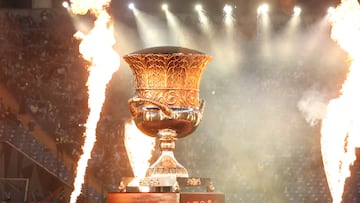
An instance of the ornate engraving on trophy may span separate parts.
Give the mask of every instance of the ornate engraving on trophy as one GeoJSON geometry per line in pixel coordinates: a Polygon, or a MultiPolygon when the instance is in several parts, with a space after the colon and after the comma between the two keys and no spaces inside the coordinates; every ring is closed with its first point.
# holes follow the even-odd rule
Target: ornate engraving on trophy
{"type": "Polygon", "coordinates": [[[136,94],[133,98],[129,99],[129,108],[136,125],[142,132],[149,136],[156,137],[160,143],[161,154],[157,161],[147,170],[147,177],[161,177],[166,176],[189,177],[187,170],[176,160],[173,151],[175,147],[175,140],[187,136],[194,131],[199,124],[203,114],[205,101],[199,99],[199,90],[201,77],[205,69],[211,58],[203,53],[194,50],[178,47],[154,47],[129,54],[123,57],[129,65],[133,73],[136,87],[136,94]]]}

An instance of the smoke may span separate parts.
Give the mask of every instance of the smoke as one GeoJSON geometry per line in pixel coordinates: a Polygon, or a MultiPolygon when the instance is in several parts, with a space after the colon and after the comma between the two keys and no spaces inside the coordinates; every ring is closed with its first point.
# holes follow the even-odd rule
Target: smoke
{"type": "MultiPolygon", "coordinates": [[[[215,24],[210,36],[202,31],[197,21],[186,16],[178,19],[178,29],[187,32],[177,32],[179,40],[175,41],[165,22],[158,20],[143,24],[148,26],[141,29],[140,35],[147,35],[146,30],[150,30],[149,37],[143,36],[137,39],[135,35],[127,36],[123,54],[150,46],[169,45],[183,46],[201,51],[211,56],[212,60],[202,77],[199,96],[207,102],[203,119],[195,132],[186,137],[176,141],[175,157],[189,170],[190,177],[209,177],[213,179],[217,191],[226,193],[226,202],[246,202],[251,195],[258,197],[259,202],[289,202],[283,193],[293,183],[298,183],[297,178],[304,175],[299,173],[303,171],[319,176],[313,166],[321,163],[318,123],[323,117],[328,100],[336,95],[339,87],[333,84],[341,84],[346,67],[339,66],[344,60],[344,55],[332,43],[324,20],[308,22],[291,27],[283,21],[279,23],[274,21],[269,26],[267,32],[257,32],[256,22],[249,17],[243,18],[247,23],[237,21],[229,35],[225,25],[215,24]],[[160,27],[155,35],[151,34],[151,27],[160,27]],[[315,152],[307,157],[302,153],[315,152]]],[[[114,84],[121,84],[124,90],[133,92],[132,77],[122,76],[122,81],[114,84]]],[[[124,109],[127,109],[127,98],[123,98],[124,109]]],[[[121,71],[129,71],[129,67],[123,67],[121,71]]],[[[126,31],[118,29],[118,34],[126,31]]]]}
{"type": "Polygon", "coordinates": [[[316,89],[316,87],[312,87],[311,89],[305,91],[297,105],[298,108],[303,115],[305,119],[311,126],[315,126],[321,120],[325,117],[326,113],[326,109],[328,104],[329,97],[326,92],[316,89]]]}

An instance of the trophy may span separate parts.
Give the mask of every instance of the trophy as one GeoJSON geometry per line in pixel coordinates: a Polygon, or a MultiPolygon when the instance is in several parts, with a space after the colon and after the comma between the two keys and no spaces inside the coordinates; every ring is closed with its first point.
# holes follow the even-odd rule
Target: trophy
{"type": "Polygon", "coordinates": [[[199,99],[199,90],[201,77],[207,65],[211,59],[209,56],[195,50],[179,47],[167,46],[144,49],[124,56],[125,61],[130,65],[134,78],[136,95],[128,101],[130,111],[134,121],[139,130],[149,136],[157,138],[159,142],[161,152],[159,157],[147,170],[146,177],[157,178],[173,176],[172,177],[188,178],[189,174],[185,167],[180,164],[174,156],[175,140],[187,136],[195,130],[201,121],[203,114],[205,101],[199,99]]]}
{"type": "Polygon", "coordinates": [[[124,58],[129,65],[134,75],[136,95],[128,101],[130,111],[137,128],[147,135],[158,139],[161,153],[159,157],[148,169],[145,177],[139,180],[135,177],[123,177],[119,187],[119,192],[112,192],[108,194],[108,203],[141,203],[145,202],[154,203],[193,203],[197,202],[218,203],[225,203],[225,198],[223,193],[215,192],[215,188],[210,178],[202,178],[190,177],[187,171],[176,159],[174,155],[175,144],[175,140],[187,136],[195,130],[201,121],[203,114],[205,101],[199,99],[199,89],[201,77],[205,69],[211,58],[203,53],[190,49],[179,47],[164,46],[144,49],[139,51],[128,54],[124,58]]]}

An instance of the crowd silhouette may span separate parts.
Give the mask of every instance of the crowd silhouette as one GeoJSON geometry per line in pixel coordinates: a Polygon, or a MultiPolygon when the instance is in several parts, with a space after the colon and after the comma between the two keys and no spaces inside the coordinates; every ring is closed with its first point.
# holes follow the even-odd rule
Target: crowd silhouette
{"type": "MultiPolygon", "coordinates": [[[[0,82],[17,100],[19,107],[18,113],[5,105],[0,94],[0,138],[10,133],[1,133],[6,130],[12,130],[12,137],[30,133],[39,124],[56,142],[59,160],[65,152],[77,161],[82,152],[81,147],[83,143],[86,120],[89,112],[87,101],[88,97],[86,83],[88,75],[87,67],[89,63],[82,58],[79,52],[79,41],[73,37],[76,31],[70,17],[65,9],[40,9],[24,10],[20,9],[10,10],[2,9],[0,15],[0,82]],[[35,120],[22,125],[17,116],[27,114],[32,116],[35,120]],[[13,131],[20,126],[21,126],[22,132],[13,131]]],[[[114,143],[114,138],[121,136],[121,123],[117,120],[112,119],[112,115],[103,115],[98,125],[97,136],[104,138],[99,141],[94,150],[93,156],[89,163],[89,169],[101,182],[105,190],[116,191],[122,171],[130,169],[127,164],[119,164],[124,157],[121,143],[114,143]]]]}

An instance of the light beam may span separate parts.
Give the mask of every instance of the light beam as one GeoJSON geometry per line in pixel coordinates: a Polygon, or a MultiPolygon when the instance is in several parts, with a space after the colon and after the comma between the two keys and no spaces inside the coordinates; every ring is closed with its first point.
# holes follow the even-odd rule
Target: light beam
{"type": "Polygon", "coordinates": [[[263,4],[259,6],[257,10],[258,14],[257,21],[257,36],[256,36],[261,46],[261,53],[260,51],[261,56],[267,59],[270,59],[272,55],[270,36],[271,27],[270,26],[270,19],[268,13],[270,9],[268,4],[263,4]]]}
{"type": "Polygon", "coordinates": [[[168,41],[167,38],[167,30],[164,24],[164,23],[154,16],[148,14],[138,9],[134,6],[132,10],[134,15],[138,31],[139,31],[140,37],[145,47],[155,46],[166,45],[168,41]]]}
{"type": "Polygon", "coordinates": [[[211,37],[212,33],[212,29],[210,24],[209,19],[204,10],[201,4],[197,4],[196,6],[195,4],[195,10],[197,11],[198,15],[198,19],[201,27],[204,33],[211,37]]]}
{"type": "Polygon", "coordinates": [[[233,7],[227,4],[226,4],[223,9],[224,15],[224,22],[226,26],[233,26],[234,22],[233,11],[233,7]]]}
{"type": "Polygon", "coordinates": [[[170,44],[183,46],[186,47],[191,47],[195,48],[194,46],[195,42],[192,42],[192,32],[188,30],[187,29],[172,12],[168,9],[164,10],[166,18],[166,20],[170,34],[170,44]]]}

